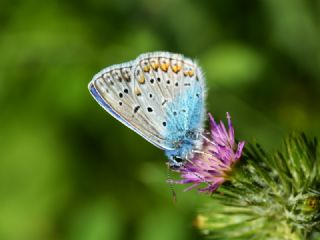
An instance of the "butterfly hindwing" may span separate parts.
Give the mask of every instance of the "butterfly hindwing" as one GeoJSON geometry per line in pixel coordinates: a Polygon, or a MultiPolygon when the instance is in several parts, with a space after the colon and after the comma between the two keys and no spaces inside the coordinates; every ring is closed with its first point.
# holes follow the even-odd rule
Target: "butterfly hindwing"
{"type": "Polygon", "coordinates": [[[103,108],[124,124],[158,147],[165,150],[173,150],[178,147],[176,143],[189,128],[197,127],[201,127],[203,123],[205,90],[204,81],[200,68],[192,61],[186,58],[181,55],[164,52],[155,52],[140,55],[136,60],[123,64],[111,66],[96,74],[89,85],[90,92],[103,108]]]}
{"type": "Polygon", "coordinates": [[[152,117],[153,121],[157,124],[157,128],[165,140],[165,145],[172,149],[177,148],[177,143],[188,130],[193,130],[187,128],[202,128],[205,110],[204,104],[205,94],[205,90],[204,79],[200,68],[192,61],[179,54],[175,54],[164,52],[156,52],[144,54],[138,57],[134,74],[137,81],[134,82],[135,86],[139,89],[144,97],[137,100],[143,106],[152,108],[153,112],[152,117]]]}

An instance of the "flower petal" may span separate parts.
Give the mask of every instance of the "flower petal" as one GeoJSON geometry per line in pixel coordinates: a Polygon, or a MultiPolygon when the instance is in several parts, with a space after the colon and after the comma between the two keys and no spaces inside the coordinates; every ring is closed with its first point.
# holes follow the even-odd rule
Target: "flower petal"
{"type": "Polygon", "coordinates": [[[210,127],[210,131],[206,137],[203,137],[203,142],[202,149],[193,155],[192,159],[184,164],[184,166],[177,170],[181,175],[182,180],[172,181],[172,183],[181,184],[187,184],[191,183],[193,184],[184,191],[187,191],[193,189],[203,183],[207,185],[206,187],[197,189],[201,192],[214,192],[226,179],[226,178],[232,169],[234,163],[240,159],[245,144],[244,140],[236,144],[235,140],[234,131],[231,120],[230,114],[227,111],[228,130],[222,122],[216,123],[212,115],[208,112],[210,127]]]}

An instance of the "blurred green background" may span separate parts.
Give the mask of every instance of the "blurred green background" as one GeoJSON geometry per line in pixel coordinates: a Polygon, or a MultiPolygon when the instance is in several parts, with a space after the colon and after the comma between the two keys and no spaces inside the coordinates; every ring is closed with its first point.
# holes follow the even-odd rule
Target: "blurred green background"
{"type": "Polygon", "coordinates": [[[312,136],[320,136],[320,23],[320,1],[290,0],[238,0],[195,1],[169,0],[152,1],[144,0],[82,0],[78,1],[70,0],[1,0],[0,5],[0,172],[0,240],[113,240],[121,239],[144,240],[189,240],[202,238],[192,226],[196,211],[208,197],[194,192],[182,193],[183,187],[177,186],[178,202],[173,204],[171,192],[166,180],[167,170],[163,153],[111,117],[93,100],[87,89],[87,84],[95,73],[106,66],[130,60],[142,53],[157,50],[177,52],[198,60],[206,75],[208,87],[208,109],[216,118],[225,119],[226,110],[231,113],[238,138],[248,141],[258,141],[269,151],[279,148],[282,137],[293,129],[303,130],[312,136]]]}

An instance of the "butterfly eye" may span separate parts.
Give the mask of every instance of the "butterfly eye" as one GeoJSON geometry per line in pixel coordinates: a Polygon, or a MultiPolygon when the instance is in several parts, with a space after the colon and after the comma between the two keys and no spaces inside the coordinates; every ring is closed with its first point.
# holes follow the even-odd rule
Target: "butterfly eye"
{"type": "Polygon", "coordinates": [[[173,160],[174,160],[179,163],[183,162],[183,159],[181,157],[177,156],[173,156],[173,160]]]}

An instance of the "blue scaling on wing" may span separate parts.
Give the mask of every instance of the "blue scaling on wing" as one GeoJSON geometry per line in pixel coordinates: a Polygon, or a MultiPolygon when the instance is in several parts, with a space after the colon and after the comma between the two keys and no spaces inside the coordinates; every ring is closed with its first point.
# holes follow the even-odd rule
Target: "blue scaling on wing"
{"type": "Polygon", "coordinates": [[[203,87],[199,84],[185,91],[180,95],[175,98],[172,102],[168,104],[167,109],[167,115],[168,119],[167,124],[166,139],[173,144],[174,150],[169,150],[165,151],[166,154],[171,162],[175,156],[184,159],[185,159],[192,150],[199,142],[198,135],[202,130],[205,112],[204,101],[203,87]]]}

